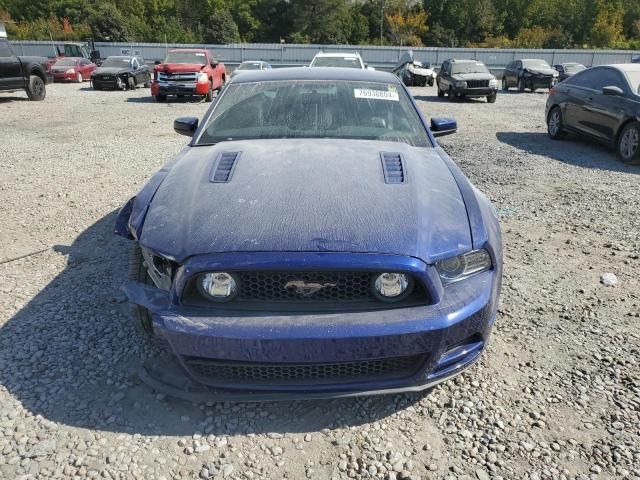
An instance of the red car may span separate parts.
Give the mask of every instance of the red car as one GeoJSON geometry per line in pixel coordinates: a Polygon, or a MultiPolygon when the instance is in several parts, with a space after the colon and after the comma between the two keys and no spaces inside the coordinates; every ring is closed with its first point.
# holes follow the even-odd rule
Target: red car
{"type": "Polygon", "coordinates": [[[58,60],[51,68],[51,72],[55,81],[74,81],[80,83],[84,80],[89,80],[93,71],[97,68],[96,64],[87,59],[78,57],[65,57],[58,60]]]}
{"type": "Polygon", "coordinates": [[[160,102],[165,101],[168,95],[189,96],[204,96],[207,102],[213,100],[213,92],[221,89],[226,81],[226,70],[224,64],[215,60],[206,49],[177,49],[170,51],[163,62],[157,62],[154,71],[154,79],[151,85],[151,94],[160,102]]]}

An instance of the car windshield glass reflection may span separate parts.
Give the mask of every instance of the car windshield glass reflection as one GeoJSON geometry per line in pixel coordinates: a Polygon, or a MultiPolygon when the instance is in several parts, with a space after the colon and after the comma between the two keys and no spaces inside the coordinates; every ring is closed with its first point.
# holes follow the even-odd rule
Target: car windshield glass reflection
{"type": "Polygon", "coordinates": [[[547,62],[543,60],[524,60],[522,61],[524,69],[525,68],[536,68],[549,69],[551,68],[547,62]]]}
{"type": "Polygon", "coordinates": [[[274,81],[233,84],[229,85],[195,145],[211,144],[231,140],[279,138],[320,138],[377,140],[402,142],[415,146],[426,147],[431,145],[428,136],[414,107],[403,89],[394,84],[345,81],[328,82],[312,81],[274,81]]]}
{"type": "Polygon", "coordinates": [[[361,68],[361,64],[357,58],[331,57],[317,57],[314,61],[312,65],[314,67],[332,67],[355,68],[361,68]]]}
{"type": "Polygon", "coordinates": [[[573,65],[569,64],[570,65],[565,65],[564,68],[565,72],[570,73],[576,73],[585,69],[586,67],[577,64],[573,65]]]}
{"type": "Polygon", "coordinates": [[[116,67],[125,68],[130,65],[131,59],[124,57],[108,57],[101,65],[101,67],[116,67]]]}
{"type": "Polygon", "coordinates": [[[191,64],[206,65],[206,57],[204,53],[196,52],[171,52],[166,56],[164,63],[171,64],[191,64]]]}
{"type": "Polygon", "coordinates": [[[474,63],[454,64],[452,67],[452,75],[458,74],[479,73],[489,73],[487,67],[483,63],[474,63]]]}
{"type": "Polygon", "coordinates": [[[75,59],[68,58],[66,59],[62,59],[56,62],[54,66],[58,67],[61,66],[75,66],[77,62],[77,60],[75,59]]]}
{"type": "Polygon", "coordinates": [[[243,63],[238,66],[237,70],[260,70],[262,65],[258,62],[253,62],[251,63],[243,63]]]}

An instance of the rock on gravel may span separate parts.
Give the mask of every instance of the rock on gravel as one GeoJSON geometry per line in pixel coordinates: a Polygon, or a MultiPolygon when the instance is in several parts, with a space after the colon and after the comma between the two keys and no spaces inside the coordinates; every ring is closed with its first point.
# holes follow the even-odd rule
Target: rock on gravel
{"type": "Polygon", "coordinates": [[[37,254],[3,264],[0,293],[0,478],[40,478],[259,479],[264,478],[561,479],[640,478],[640,302],[639,293],[640,168],[621,165],[607,148],[571,138],[555,143],[545,135],[544,114],[545,93],[500,93],[495,105],[476,100],[452,103],[436,98],[434,88],[411,88],[426,116],[457,117],[460,132],[441,139],[441,144],[476,185],[493,201],[502,223],[505,245],[505,268],[501,307],[487,353],[469,372],[424,394],[323,401],[252,404],[189,404],[150,390],[138,381],[135,370],[143,359],[160,353],[139,340],[129,319],[128,307],[118,289],[126,275],[127,242],[112,235],[115,212],[187,140],[171,131],[175,116],[202,116],[209,105],[192,100],[155,104],[146,88],[128,92],[94,92],[86,85],[51,85],[45,102],[27,102],[23,94],[1,95],[0,166],[0,219],[1,261],[42,250],[37,254]],[[598,275],[614,271],[619,281],[615,288],[602,288],[598,275]]]}

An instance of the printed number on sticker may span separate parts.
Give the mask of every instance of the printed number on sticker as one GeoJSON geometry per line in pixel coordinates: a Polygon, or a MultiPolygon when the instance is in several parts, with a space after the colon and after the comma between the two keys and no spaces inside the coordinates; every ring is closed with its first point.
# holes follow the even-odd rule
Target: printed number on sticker
{"type": "Polygon", "coordinates": [[[399,96],[397,91],[388,91],[365,89],[354,89],[355,98],[362,98],[384,100],[399,101],[399,96]]]}

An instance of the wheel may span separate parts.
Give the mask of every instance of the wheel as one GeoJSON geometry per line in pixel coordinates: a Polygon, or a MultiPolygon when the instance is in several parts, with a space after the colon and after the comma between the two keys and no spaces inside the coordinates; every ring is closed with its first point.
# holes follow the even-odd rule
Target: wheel
{"type": "Polygon", "coordinates": [[[625,125],[618,136],[617,147],[617,152],[620,159],[626,164],[640,164],[640,122],[633,121],[625,125]]]}
{"type": "Polygon", "coordinates": [[[503,77],[502,82],[502,90],[504,91],[508,91],[509,88],[508,87],[507,83],[506,78],[503,77]]]}
{"type": "Polygon", "coordinates": [[[76,76],[76,82],[78,83],[82,83],[83,79],[82,75],[79,71],[76,76]]]}
{"type": "Polygon", "coordinates": [[[211,102],[213,99],[213,88],[211,80],[209,83],[209,88],[207,93],[205,97],[206,102],[211,102]]]}
{"type": "Polygon", "coordinates": [[[46,95],[46,88],[45,83],[42,78],[36,75],[31,75],[29,79],[29,86],[25,89],[29,99],[33,101],[41,101],[45,99],[46,95]]]}
{"type": "Polygon", "coordinates": [[[518,91],[520,92],[524,92],[525,90],[525,82],[523,78],[519,78],[518,81],[518,91]]]}
{"type": "Polygon", "coordinates": [[[449,87],[448,95],[450,103],[451,102],[456,102],[457,100],[456,96],[453,91],[452,87],[449,87]]]}
{"type": "Polygon", "coordinates": [[[144,87],[146,88],[150,88],[151,86],[151,75],[148,75],[146,81],[145,80],[144,87]]]}
{"type": "Polygon", "coordinates": [[[487,97],[487,102],[490,103],[494,103],[496,102],[497,94],[493,94],[488,96],[487,97]]]}
{"type": "Polygon", "coordinates": [[[166,101],[167,100],[167,96],[165,95],[159,94],[155,96],[156,101],[161,103],[166,101]]]}
{"type": "Polygon", "coordinates": [[[434,81],[433,78],[430,78],[427,82],[428,86],[431,87],[434,85],[434,81]]]}
{"type": "MultiPolygon", "coordinates": [[[[154,284],[148,273],[141,251],[140,246],[136,243],[130,252],[129,263],[129,279],[138,282],[150,285],[154,284]]],[[[138,331],[146,337],[151,337],[153,333],[153,328],[151,315],[149,311],[140,305],[132,304],[132,316],[138,331]]]]}
{"type": "Polygon", "coordinates": [[[131,90],[136,89],[136,81],[134,77],[129,77],[127,81],[127,88],[131,90]]]}
{"type": "Polygon", "coordinates": [[[547,125],[548,135],[551,139],[558,140],[563,138],[566,136],[566,132],[563,128],[562,113],[559,107],[556,106],[551,109],[547,118],[547,125]]]}
{"type": "Polygon", "coordinates": [[[442,98],[446,95],[445,94],[440,88],[439,84],[436,83],[437,95],[438,97],[442,98]]]}

